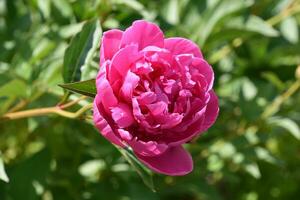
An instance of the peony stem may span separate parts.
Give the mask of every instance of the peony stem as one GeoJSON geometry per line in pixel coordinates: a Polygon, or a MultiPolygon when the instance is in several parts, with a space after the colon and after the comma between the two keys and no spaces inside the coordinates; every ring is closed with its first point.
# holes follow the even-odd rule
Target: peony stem
{"type": "Polygon", "coordinates": [[[91,103],[81,108],[77,111],[75,113],[63,110],[61,106],[59,107],[51,107],[34,109],[16,112],[4,114],[4,115],[0,117],[0,120],[12,120],[24,118],[31,117],[41,116],[51,114],[56,114],[67,118],[71,118],[72,119],[77,118],[83,114],[85,112],[93,107],[93,104],[91,103]]]}

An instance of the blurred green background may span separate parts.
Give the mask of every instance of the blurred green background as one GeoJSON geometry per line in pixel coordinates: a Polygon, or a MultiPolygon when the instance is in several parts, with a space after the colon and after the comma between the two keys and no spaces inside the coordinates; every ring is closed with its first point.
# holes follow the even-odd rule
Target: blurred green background
{"type": "MultiPolygon", "coordinates": [[[[168,37],[175,36],[186,37],[196,42],[201,48],[205,57],[214,68],[216,77],[215,88],[220,99],[220,115],[215,125],[199,139],[185,146],[193,155],[195,170],[185,177],[169,177],[155,174],[153,178],[156,192],[151,191],[115,147],[100,136],[88,119],[89,113],[75,120],[53,115],[0,122],[0,200],[25,200],[38,199],[49,200],[88,199],[137,200],[205,200],[240,199],[244,200],[269,199],[295,200],[300,198],[300,96],[299,89],[300,81],[296,79],[295,73],[300,61],[300,44],[299,39],[300,17],[300,1],[293,0],[139,0],[0,0],[0,115],[10,112],[57,105],[63,95],[63,90],[56,85],[63,82],[62,74],[64,53],[73,36],[80,32],[84,21],[96,18],[100,20],[103,31],[113,28],[126,29],[135,19],[144,19],[157,22],[168,37]]],[[[94,78],[98,69],[99,51],[92,52],[82,70],[81,81],[94,78]]],[[[86,99],[67,110],[75,111],[93,100],[86,99]]],[[[77,99],[79,95],[72,95],[71,99],[77,99]]],[[[101,34],[100,26],[97,34],[101,34]]]]}

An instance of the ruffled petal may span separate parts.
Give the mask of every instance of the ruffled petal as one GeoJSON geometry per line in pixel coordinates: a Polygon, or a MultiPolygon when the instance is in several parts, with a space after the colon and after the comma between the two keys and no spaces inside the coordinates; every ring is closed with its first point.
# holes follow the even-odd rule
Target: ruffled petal
{"type": "Polygon", "coordinates": [[[189,173],[193,170],[193,161],[191,155],[181,146],[178,146],[174,147],[169,147],[164,153],[157,156],[150,157],[146,156],[143,156],[137,153],[136,154],[140,161],[150,168],[151,169],[156,172],[159,173],[172,176],[180,176],[185,175],[189,173]]]}
{"type": "Polygon", "coordinates": [[[146,142],[139,140],[136,139],[138,138],[135,138],[131,140],[127,140],[126,143],[130,146],[131,146],[134,151],[135,152],[142,156],[150,156],[150,157],[159,155],[165,152],[168,148],[168,147],[166,144],[162,143],[158,143],[154,141],[150,141],[146,142]]]}
{"type": "Polygon", "coordinates": [[[121,43],[121,47],[124,47],[131,44],[136,44],[138,45],[138,49],[141,50],[146,47],[148,46],[152,46],[163,47],[164,45],[164,37],[163,33],[157,25],[153,23],[142,20],[138,20],[133,23],[132,26],[125,30],[124,34],[123,35],[121,43]]]}
{"type": "Polygon", "coordinates": [[[137,47],[136,45],[129,45],[122,49],[117,52],[112,59],[109,76],[109,79],[111,83],[115,82],[116,80],[113,78],[114,74],[118,74],[122,77],[125,77],[132,64],[139,58],[137,47]]]}
{"type": "Polygon", "coordinates": [[[121,147],[125,147],[125,146],[121,141],[115,134],[111,127],[107,121],[100,113],[99,108],[100,108],[99,97],[97,94],[94,100],[93,113],[93,117],[94,123],[96,127],[105,138],[114,144],[119,146],[121,147]]]}
{"type": "Polygon", "coordinates": [[[114,55],[120,48],[120,44],[123,33],[123,31],[117,29],[113,29],[103,33],[102,42],[101,41],[100,59],[100,67],[107,59],[111,60],[114,55]]]}
{"type": "Polygon", "coordinates": [[[112,117],[115,122],[120,128],[124,128],[128,127],[134,123],[134,119],[132,115],[132,111],[130,110],[129,106],[123,103],[119,103],[118,106],[114,107],[111,109],[112,117]]]}
{"type": "Polygon", "coordinates": [[[175,55],[186,54],[192,54],[196,57],[202,58],[203,57],[201,52],[199,48],[195,43],[190,40],[184,38],[176,37],[171,37],[173,38],[169,38],[165,39],[164,44],[165,45],[164,48],[168,50],[173,54],[175,55]]]}

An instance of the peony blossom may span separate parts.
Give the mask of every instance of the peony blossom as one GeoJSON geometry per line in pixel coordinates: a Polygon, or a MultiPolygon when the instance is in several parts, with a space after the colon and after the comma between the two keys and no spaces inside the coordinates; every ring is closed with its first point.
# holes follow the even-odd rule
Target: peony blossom
{"type": "Polygon", "coordinates": [[[103,35],[100,53],[100,70],[96,80],[97,94],[94,100],[94,124],[104,137],[114,144],[123,147],[131,147],[137,158],[148,167],[158,173],[169,175],[185,175],[193,170],[193,162],[191,156],[182,146],[208,129],[215,122],[219,110],[217,97],[213,90],[214,73],[211,67],[205,60],[197,45],[190,40],[178,37],[164,38],[164,34],[156,24],[145,21],[139,19],[124,31],[115,29],[107,31],[103,35]]]}

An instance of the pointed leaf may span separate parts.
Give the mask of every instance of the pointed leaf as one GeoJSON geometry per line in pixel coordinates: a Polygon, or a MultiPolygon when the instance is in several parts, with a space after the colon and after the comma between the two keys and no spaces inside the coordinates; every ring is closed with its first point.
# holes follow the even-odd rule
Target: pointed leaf
{"type": "Polygon", "coordinates": [[[92,80],[89,80],[78,82],[62,84],[59,84],[59,86],[70,91],[87,96],[94,97],[97,93],[95,82],[95,79],[90,79],[92,80]]]}

